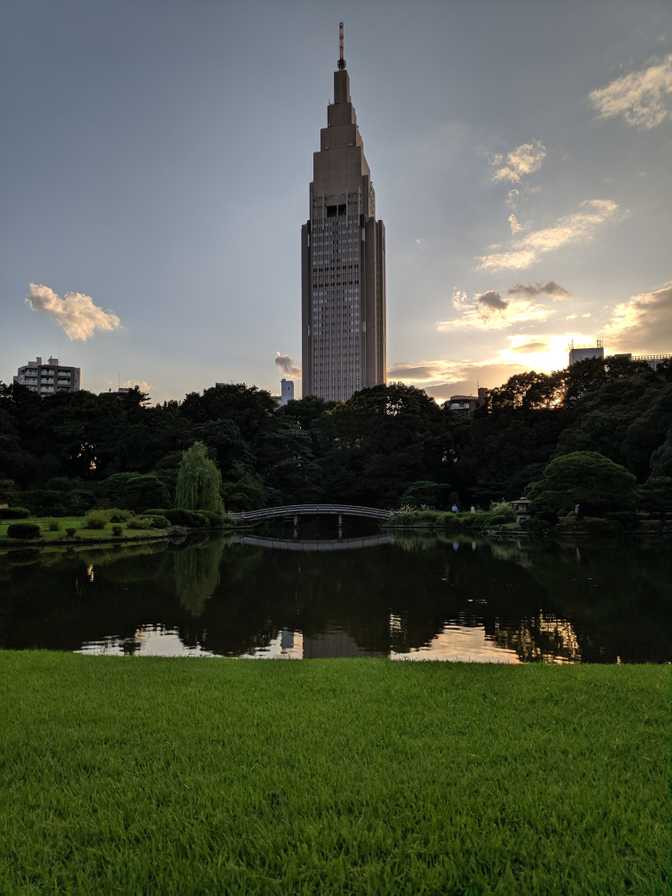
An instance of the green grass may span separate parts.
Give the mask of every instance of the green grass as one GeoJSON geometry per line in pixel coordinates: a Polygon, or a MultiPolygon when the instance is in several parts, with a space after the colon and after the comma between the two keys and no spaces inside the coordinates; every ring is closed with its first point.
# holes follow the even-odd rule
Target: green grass
{"type": "Polygon", "coordinates": [[[508,667],[353,660],[282,663],[182,659],[92,658],[65,654],[0,652],[0,792],[0,894],[163,894],[461,894],[652,896],[669,892],[668,860],[672,852],[670,821],[670,667],[508,667]]]}
{"type": "MultiPolygon", "coordinates": [[[[76,528],[76,540],[98,540],[105,539],[114,540],[118,537],[113,535],[112,526],[117,524],[108,523],[104,529],[89,529],[85,528],[86,515],[82,516],[56,517],[32,517],[20,520],[8,520],[0,521],[0,540],[12,546],[30,543],[22,539],[7,538],[7,527],[14,523],[31,523],[40,525],[40,541],[48,542],[69,540],[66,532],[66,528],[76,528]],[[59,523],[59,530],[51,531],[49,527],[54,519],[59,523]]],[[[122,527],[122,533],[121,538],[126,539],[146,538],[166,535],[166,530],[154,529],[137,530],[130,528],[124,523],[119,523],[122,527]]]]}

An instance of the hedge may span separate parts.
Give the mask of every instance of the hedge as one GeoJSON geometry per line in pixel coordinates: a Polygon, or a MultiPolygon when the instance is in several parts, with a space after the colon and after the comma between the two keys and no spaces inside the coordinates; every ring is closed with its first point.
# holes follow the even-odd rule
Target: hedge
{"type": "Polygon", "coordinates": [[[6,508],[0,508],[0,519],[6,520],[13,519],[25,519],[31,516],[30,510],[23,507],[8,507],[6,508]]]}
{"type": "Polygon", "coordinates": [[[15,523],[8,526],[7,534],[9,538],[28,539],[39,538],[41,531],[39,525],[32,523],[15,523]]]}

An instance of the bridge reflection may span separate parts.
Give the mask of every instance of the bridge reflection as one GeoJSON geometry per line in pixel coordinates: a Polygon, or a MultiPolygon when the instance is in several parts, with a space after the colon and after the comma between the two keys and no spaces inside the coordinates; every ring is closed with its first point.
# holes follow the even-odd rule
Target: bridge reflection
{"type": "Polygon", "coordinates": [[[256,536],[235,536],[230,539],[231,543],[277,550],[303,552],[323,552],[346,551],[371,548],[393,544],[395,538],[391,535],[376,535],[357,538],[325,539],[304,540],[292,539],[293,540],[256,536]]]}

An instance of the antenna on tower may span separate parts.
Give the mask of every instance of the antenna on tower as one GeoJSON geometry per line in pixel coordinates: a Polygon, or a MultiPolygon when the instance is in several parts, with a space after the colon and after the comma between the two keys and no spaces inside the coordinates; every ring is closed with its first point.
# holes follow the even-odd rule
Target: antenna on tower
{"type": "Polygon", "coordinates": [[[339,52],[338,69],[341,70],[345,69],[346,63],[344,57],[344,23],[340,21],[339,26],[339,52]]]}

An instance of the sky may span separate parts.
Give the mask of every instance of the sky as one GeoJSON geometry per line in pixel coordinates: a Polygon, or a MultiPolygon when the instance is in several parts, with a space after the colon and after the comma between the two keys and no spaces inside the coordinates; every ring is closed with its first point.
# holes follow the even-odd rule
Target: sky
{"type": "Polygon", "coordinates": [[[504,382],[513,372],[564,368],[569,344],[586,345],[601,337],[608,352],[672,352],[672,3],[668,0],[565,0],[429,0],[369,2],[173,0],[5,0],[0,6],[0,121],[0,380],[10,381],[18,366],[39,355],[82,367],[83,387],[96,391],[138,382],[160,402],[222,382],[244,382],[277,392],[285,368],[296,377],[301,361],[300,228],[308,216],[308,190],[338,53],[338,20],[345,21],[345,52],[353,97],[376,192],[377,212],[387,226],[388,378],[419,386],[438,398],[504,382]]]}

